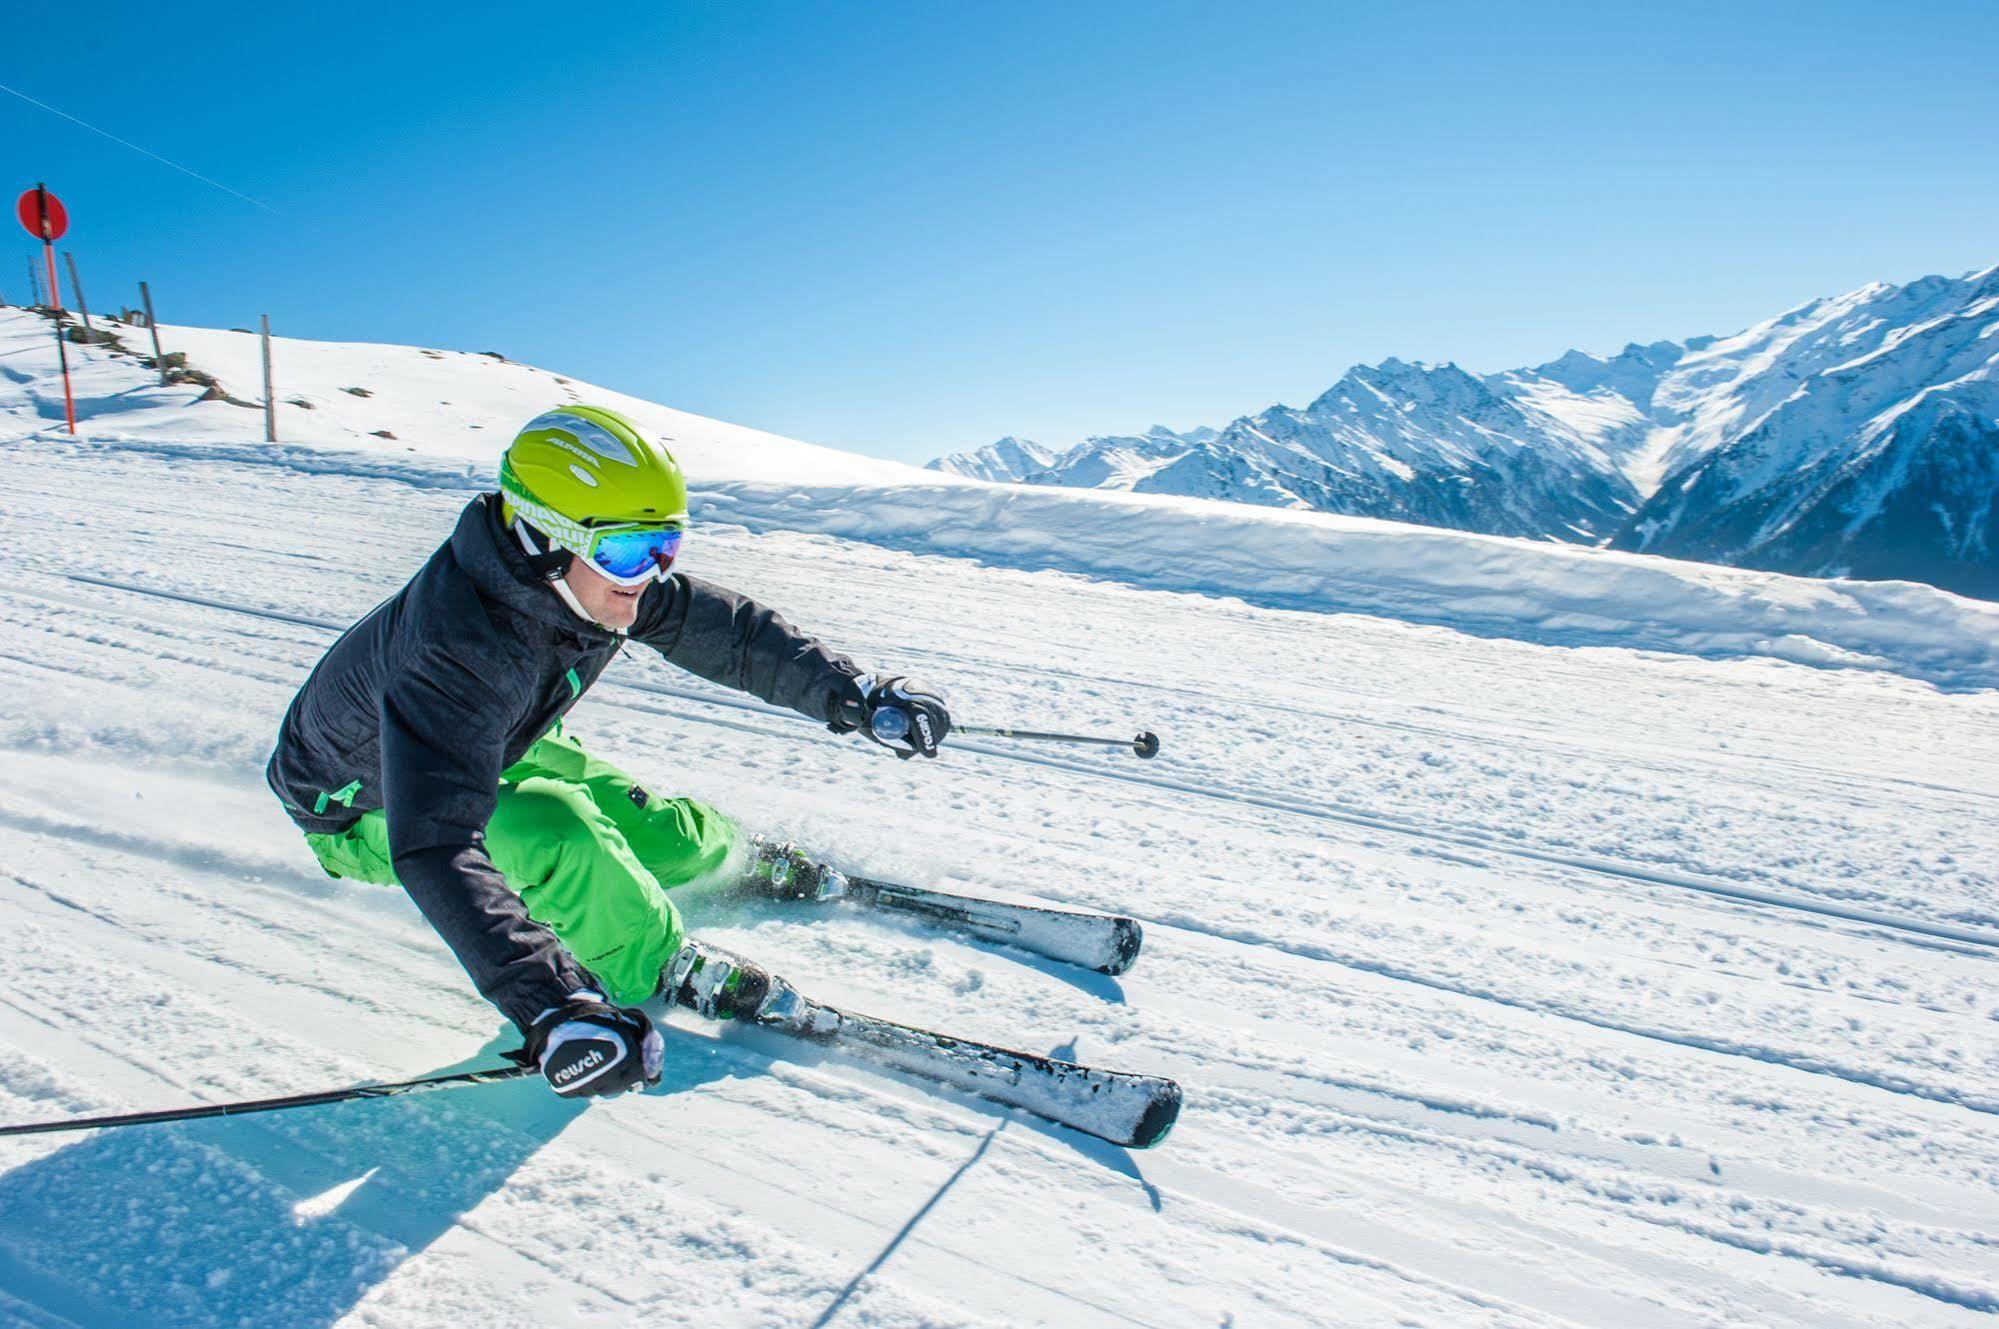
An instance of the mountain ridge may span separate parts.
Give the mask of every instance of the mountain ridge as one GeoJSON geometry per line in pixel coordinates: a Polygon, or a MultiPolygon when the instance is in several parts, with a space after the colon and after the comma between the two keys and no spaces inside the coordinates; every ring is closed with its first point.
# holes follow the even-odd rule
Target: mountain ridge
{"type": "Polygon", "coordinates": [[[1999,264],[1954,278],[1930,275],[1902,285],[1880,282],[1805,302],[1732,335],[1628,343],[1611,356],[1573,350],[1539,365],[1487,374],[1399,357],[1353,367],[1303,409],[1278,404],[1215,429],[1094,437],[1065,450],[1018,438],[930,462],[931,469],[989,480],[1163,493],[1385,518],[1469,531],[1597,545],[1805,575],[1909,578],[1980,596],[1999,597],[1999,264]]]}

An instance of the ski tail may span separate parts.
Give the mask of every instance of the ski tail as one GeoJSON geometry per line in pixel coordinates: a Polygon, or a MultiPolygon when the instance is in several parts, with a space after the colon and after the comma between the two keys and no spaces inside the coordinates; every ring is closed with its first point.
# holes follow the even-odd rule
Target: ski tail
{"type": "Polygon", "coordinates": [[[1179,1084],[1165,1078],[1097,1068],[938,1033],[815,1003],[821,1027],[832,1026],[831,1038],[817,1037],[868,1063],[921,1078],[1001,1104],[1121,1146],[1146,1149],[1163,1141],[1177,1120],[1184,1096],[1179,1084]]]}
{"type": "Polygon", "coordinates": [[[866,878],[848,878],[849,891],[870,908],[914,916],[932,924],[1034,952],[1048,958],[1113,975],[1122,974],[1133,965],[1143,944],[1142,926],[1131,918],[985,900],[866,878]]]}
{"type": "Polygon", "coordinates": [[[861,909],[908,916],[935,927],[944,928],[1111,975],[1123,974],[1134,964],[1143,945],[1143,929],[1134,918],[1046,906],[1011,903],[846,874],[790,845],[755,837],[756,861],[746,880],[757,889],[776,898],[817,903],[839,901],[861,909]]]}

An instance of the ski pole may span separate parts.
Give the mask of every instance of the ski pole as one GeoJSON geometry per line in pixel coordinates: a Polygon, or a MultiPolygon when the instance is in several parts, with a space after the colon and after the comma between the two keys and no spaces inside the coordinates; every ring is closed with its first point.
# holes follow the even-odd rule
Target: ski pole
{"type": "MultiPolygon", "coordinates": [[[[1160,739],[1151,731],[1143,731],[1131,739],[1119,739],[1008,728],[952,724],[950,732],[977,737],[996,737],[1048,741],[1132,749],[1138,757],[1149,760],[1160,751],[1160,739]]],[[[908,733],[910,720],[901,708],[885,706],[876,710],[869,723],[874,735],[883,742],[894,743],[908,733]]]]}
{"type": "Polygon", "coordinates": [[[1160,739],[1150,731],[1144,731],[1130,739],[1125,739],[1035,731],[1000,727],[953,725],[952,732],[969,736],[1009,738],[1058,742],[1132,749],[1136,756],[1143,759],[1155,758],[1160,749],[1160,739]]]}
{"type": "Polygon", "coordinates": [[[215,1118],[407,1094],[454,1087],[501,1082],[539,1073],[534,1067],[510,1065],[390,1083],[373,1084],[282,1097],[46,1122],[0,1126],[0,1136],[52,1133],[215,1118]]]}

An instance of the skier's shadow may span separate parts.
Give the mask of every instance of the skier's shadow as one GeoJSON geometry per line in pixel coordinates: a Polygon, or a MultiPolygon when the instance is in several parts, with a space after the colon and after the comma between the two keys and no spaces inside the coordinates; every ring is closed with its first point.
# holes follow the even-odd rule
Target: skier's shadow
{"type": "MultiPolygon", "coordinates": [[[[1163,1196],[1156,1186],[1145,1178],[1135,1150],[1028,1118],[1030,1125],[1060,1140],[1084,1156],[1109,1170],[1128,1177],[1138,1184],[1155,1213],[1163,1209],[1163,1196]]],[[[1079,1059],[1076,1039],[1072,1037],[1068,1042],[1051,1049],[1048,1055],[1062,1060],[1073,1061],[1079,1059]]]]}
{"type": "MultiPolygon", "coordinates": [[[[586,1108],[554,1096],[535,1076],[497,1084],[220,1120],[101,1131],[0,1176],[0,1290],[80,1326],[332,1325],[408,1259],[450,1231],[586,1108]]],[[[732,1073],[710,1041],[668,1029],[665,1081],[649,1093],[680,1092],[732,1073]]],[[[519,1040],[510,1033],[439,1074],[492,1065],[519,1040]]]]}
{"type": "MultiPolygon", "coordinates": [[[[1136,1180],[1155,1213],[1163,1209],[1163,1199],[1157,1187],[1145,1179],[1131,1150],[1042,1122],[1025,1113],[1015,1113],[1001,1109],[1006,1115],[983,1136],[971,1154],[934,1190],[864,1267],[860,1268],[814,1321],[810,1329],[828,1329],[859,1288],[894,1256],[906,1239],[917,1230],[957,1184],[980,1163],[1002,1132],[1015,1121],[1072,1147],[1096,1163],[1136,1180]]],[[[1048,1055],[1071,1061],[1076,1055],[1075,1039],[1052,1049],[1048,1055]]]]}

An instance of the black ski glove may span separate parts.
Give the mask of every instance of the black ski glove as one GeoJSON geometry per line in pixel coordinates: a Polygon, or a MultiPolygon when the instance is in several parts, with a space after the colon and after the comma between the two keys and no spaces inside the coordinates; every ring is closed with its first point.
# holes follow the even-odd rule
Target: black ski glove
{"type": "Polygon", "coordinates": [[[592,992],[578,992],[564,1005],[543,1014],[528,1031],[525,1046],[514,1056],[523,1063],[537,1066],[558,1096],[571,1097],[613,1095],[659,1082],[663,1064],[663,1041],[642,1010],[610,1006],[592,992]]]}
{"type": "Polygon", "coordinates": [[[878,679],[870,674],[850,680],[850,693],[839,700],[829,727],[839,733],[858,729],[905,760],[920,753],[933,759],[952,725],[942,695],[899,675],[878,679]]]}

